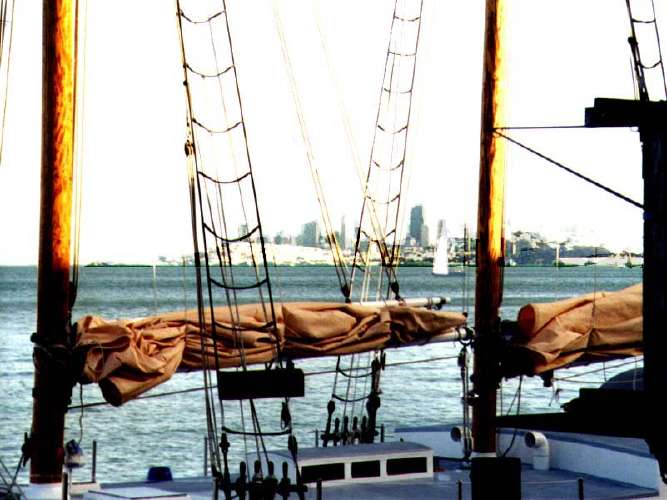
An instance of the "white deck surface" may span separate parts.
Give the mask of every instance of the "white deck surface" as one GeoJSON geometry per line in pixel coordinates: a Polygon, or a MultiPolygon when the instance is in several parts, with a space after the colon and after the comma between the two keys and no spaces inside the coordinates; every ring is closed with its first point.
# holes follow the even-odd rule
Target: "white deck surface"
{"type": "MultiPolygon", "coordinates": [[[[333,500],[353,499],[364,500],[388,499],[395,500],[410,498],[419,499],[457,499],[458,480],[462,483],[463,499],[471,499],[471,488],[468,470],[462,470],[456,462],[443,461],[439,463],[441,471],[434,473],[434,479],[397,481],[392,483],[345,486],[330,486],[323,489],[323,498],[333,500]]],[[[657,491],[610,480],[602,480],[587,476],[556,470],[544,472],[536,471],[524,466],[522,473],[522,500],[555,499],[578,499],[578,488],[577,481],[580,476],[584,479],[585,499],[620,499],[657,497],[657,491]]],[[[159,483],[140,483],[116,485],[103,485],[103,489],[116,487],[147,486],[167,492],[187,493],[192,500],[212,499],[212,478],[205,478],[185,479],[159,483]]],[[[314,484],[305,497],[309,499],[316,499],[314,484]]],[[[289,498],[298,499],[293,493],[289,498]]]]}

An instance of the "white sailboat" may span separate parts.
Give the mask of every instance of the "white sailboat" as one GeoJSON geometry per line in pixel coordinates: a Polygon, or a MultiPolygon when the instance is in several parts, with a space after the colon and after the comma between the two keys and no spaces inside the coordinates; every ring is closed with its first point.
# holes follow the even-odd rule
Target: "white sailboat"
{"type": "Polygon", "coordinates": [[[436,276],[444,276],[449,275],[449,243],[445,229],[437,240],[433,261],[432,274],[436,276]]]}

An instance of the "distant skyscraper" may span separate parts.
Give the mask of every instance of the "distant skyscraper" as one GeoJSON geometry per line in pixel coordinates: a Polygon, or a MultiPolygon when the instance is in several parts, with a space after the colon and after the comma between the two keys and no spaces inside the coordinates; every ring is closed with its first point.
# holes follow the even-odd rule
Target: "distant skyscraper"
{"type": "Polygon", "coordinates": [[[423,206],[421,205],[415,205],[411,210],[410,217],[409,236],[416,241],[417,246],[422,246],[422,226],[424,225],[423,206]]]}
{"type": "Polygon", "coordinates": [[[303,225],[303,228],[301,238],[301,244],[304,246],[316,247],[319,246],[320,233],[319,228],[317,221],[313,221],[303,225]]]}
{"type": "Polygon", "coordinates": [[[421,228],[420,235],[420,239],[419,246],[428,246],[430,243],[429,233],[429,229],[427,225],[423,223],[421,228]]]}
{"type": "Polygon", "coordinates": [[[345,216],[343,216],[341,221],[340,234],[340,239],[339,244],[342,249],[345,249],[347,245],[346,233],[345,216]]]}

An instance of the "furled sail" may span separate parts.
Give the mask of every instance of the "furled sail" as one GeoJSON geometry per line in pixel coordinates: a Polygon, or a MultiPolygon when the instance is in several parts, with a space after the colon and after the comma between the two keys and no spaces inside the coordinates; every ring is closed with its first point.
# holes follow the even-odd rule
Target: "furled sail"
{"type": "MultiPolygon", "coordinates": [[[[383,307],[369,307],[350,304],[305,302],[284,304],[276,309],[276,335],[266,331],[264,311],[260,304],[238,305],[238,317],[231,318],[227,307],[216,308],[213,312],[216,326],[217,354],[221,368],[241,366],[241,355],[237,341],[242,343],[246,364],[255,364],[275,360],[278,339],[282,354],[292,359],[347,354],[432,341],[465,325],[466,319],[462,314],[401,306],[383,307]]],[[[134,320],[107,321],[99,317],[85,316],[77,322],[77,348],[86,352],[82,379],[84,383],[99,382],[106,401],[118,406],[169,379],[176,370],[200,369],[204,365],[201,344],[202,333],[197,309],[134,320]]],[[[211,337],[211,311],[207,309],[204,320],[207,356],[214,357],[215,351],[211,337]]]]}
{"type": "Polygon", "coordinates": [[[528,304],[519,311],[517,323],[518,331],[515,337],[517,345],[506,365],[508,373],[539,374],[558,368],[565,367],[575,362],[584,363],[641,355],[643,334],[642,297],[642,283],[614,292],[598,292],[551,303],[528,304]]]}

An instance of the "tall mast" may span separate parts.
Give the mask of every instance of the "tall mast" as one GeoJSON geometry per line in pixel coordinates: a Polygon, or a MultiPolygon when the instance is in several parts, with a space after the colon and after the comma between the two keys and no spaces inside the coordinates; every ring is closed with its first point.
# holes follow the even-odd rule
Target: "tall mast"
{"type": "Polygon", "coordinates": [[[496,455],[496,394],[498,366],[496,349],[499,332],[499,311],[502,295],[502,268],[504,264],[503,206],[504,178],[503,145],[494,134],[494,128],[501,121],[502,110],[500,78],[502,74],[501,22],[503,0],[486,0],[484,57],[481,120],[479,187],[477,232],[478,230],[475,306],[475,328],[476,334],[473,377],[475,398],[473,408],[473,449],[477,454],[496,455]]]}
{"type": "Polygon", "coordinates": [[[67,330],[70,318],[70,239],[71,227],[74,106],[74,9],[72,0],[43,0],[42,110],[42,151],[37,321],[37,332],[33,338],[35,370],[33,396],[33,415],[30,445],[31,451],[30,481],[35,484],[60,483],[62,475],[64,420],[71,393],[71,383],[67,373],[69,346],[67,330]]]}

